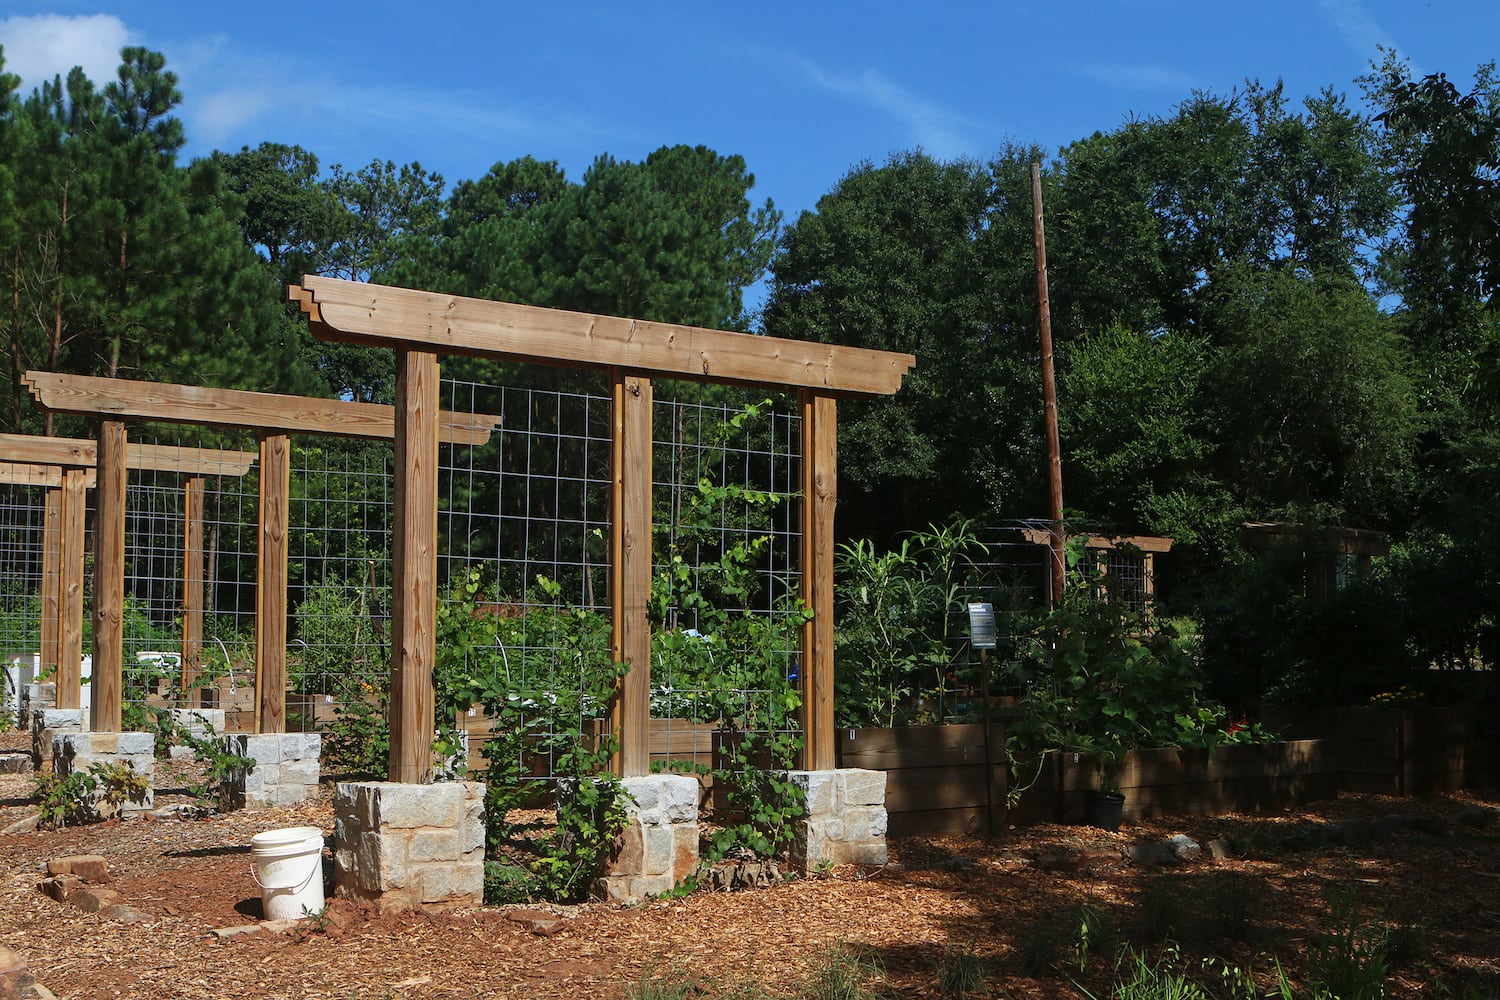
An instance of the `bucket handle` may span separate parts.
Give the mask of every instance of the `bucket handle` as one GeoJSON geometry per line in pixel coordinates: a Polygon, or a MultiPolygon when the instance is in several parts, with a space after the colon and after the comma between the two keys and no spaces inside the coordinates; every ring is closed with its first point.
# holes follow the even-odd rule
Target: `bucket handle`
{"type": "Polygon", "coordinates": [[[268,885],[260,881],[255,864],[250,865],[249,872],[256,885],[264,890],[278,891],[287,889],[300,890],[311,883],[314,876],[321,876],[322,866],[321,851],[318,864],[310,869],[306,878],[298,882],[285,885],[268,885]]]}

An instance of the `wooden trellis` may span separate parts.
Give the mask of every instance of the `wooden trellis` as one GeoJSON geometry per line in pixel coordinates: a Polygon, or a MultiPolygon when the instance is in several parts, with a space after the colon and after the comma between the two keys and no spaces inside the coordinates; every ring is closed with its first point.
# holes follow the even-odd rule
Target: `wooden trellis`
{"type": "MultiPolygon", "coordinates": [[[[41,667],[55,670],[58,708],[80,707],[86,490],[97,487],[97,443],[85,439],[0,435],[0,482],[46,487],[43,525],[43,562],[41,604],[41,667]]],[[[184,474],[184,524],[182,684],[191,686],[201,662],[203,612],[202,501],[206,475],[244,475],[256,457],[254,453],[154,445],[132,444],[125,451],[125,468],[184,474]]]]}
{"type": "Polygon", "coordinates": [[[649,768],[649,625],[645,613],[651,573],[651,378],[661,377],[796,390],[801,411],[803,507],[801,549],[805,603],[813,613],[801,636],[805,768],[826,770],[835,766],[833,715],[833,517],[836,500],[836,398],[894,393],[916,359],[909,355],[500,303],[423,291],[309,276],[289,290],[320,339],[389,347],[397,353],[395,520],[397,541],[393,562],[391,781],[428,782],[432,775],[431,719],[436,607],[438,354],[457,354],[599,369],[609,374],[613,400],[612,449],[611,613],[614,657],[629,667],[616,696],[611,722],[621,745],[615,769],[625,776],[645,775],[649,768]]]}
{"type": "Polygon", "coordinates": [[[836,398],[896,392],[913,356],[445,296],[435,293],[310,277],[290,290],[320,338],[393,347],[397,352],[396,407],[32,372],[24,379],[43,409],[99,418],[101,431],[95,450],[99,514],[95,568],[94,730],[115,731],[120,726],[126,446],[126,419],[255,429],[260,435],[260,511],[257,594],[257,729],[280,732],[285,722],[286,529],[290,433],[394,439],[396,451],[395,547],[393,565],[391,780],[431,781],[437,513],[437,443],[480,444],[498,421],[484,416],[439,413],[437,354],[452,353],[602,369],[609,374],[613,397],[611,577],[613,655],[631,667],[620,686],[612,721],[622,747],[615,766],[625,776],[648,772],[650,626],[645,616],[650,584],[652,377],[662,377],[797,390],[802,438],[801,560],[805,602],[813,614],[801,633],[806,768],[825,769],[835,766],[833,719],[833,517],[836,500],[836,398]]]}
{"type": "MultiPolygon", "coordinates": [[[[121,720],[125,555],[126,419],[254,429],[260,433],[256,614],[257,732],[283,732],[285,725],[288,508],[290,484],[290,434],[305,433],[340,437],[391,439],[399,423],[397,411],[390,406],[30,371],[22,378],[44,410],[98,417],[101,430],[96,449],[98,523],[94,573],[94,639],[92,729],[102,732],[119,731],[121,720]]],[[[480,414],[439,414],[433,407],[431,435],[455,443],[474,446],[486,442],[499,419],[480,414]]]]}

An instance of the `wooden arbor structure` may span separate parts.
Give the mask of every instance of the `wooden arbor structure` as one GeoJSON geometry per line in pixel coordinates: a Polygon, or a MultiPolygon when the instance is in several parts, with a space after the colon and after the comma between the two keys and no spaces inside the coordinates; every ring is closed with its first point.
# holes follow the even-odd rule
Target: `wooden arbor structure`
{"type": "MultiPolygon", "coordinates": [[[[290,435],[294,433],[390,440],[398,427],[397,412],[390,406],[30,371],[22,378],[44,410],[95,417],[101,424],[95,453],[98,488],[94,578],[94,652],[91,727],[98,732],[117,732],[121,724],[126,498],[130,448],[126,441],[126,419],[258,430],[260,436],[256,611],[256,730],[271,734],[285,730],[286,644],[290,435]]],[[[484,415],[439,415],[433,407],[433,434],[453,443],[473,445],[486,443],[498,418],[484,415]]]]}
{"type": "Polygon", "coordinates": [[[814,613],[801,634],[805,768],[830,769],[835,766],[833,713],[833,520],[836,497],[836,401],[839,396],[893,394],[916,359],[909,355],[547,309],[310,276],[288,290],[320,339],[388,347],[396,350],[396,466],[392,628],[391,781],[424,783],[432,779],[433,668],[436,624],[438,354],[456,354],[603,370],[612,386],[610,597],[614,661],[629,665],[613,703],[612,728],[621,743],[614,769],[625,777],[649,773],[650,632],[646,613],[651,579],[651,482],[653,377],[795,389],[801,415],[801,562],[805,604],[814,613]]]}
{"type": "MultiPolygon", "coordinates": [[[[0,483],[45,487],[40,634],[41,667],[56,670],[57,705],[62,708],[80,708],[86,490],[97,487],[97,445],[91,440],[0,434],[0,483]]],[[[184,523],[182,684],[190,685],[201,661],[203,610],[203,502],[205,477],[212,475],[244,476],[255,459],[255,453],[141,444],[129,444],[124,457],[126,468],[184,475],[184,523]]]]}
{"type": "Polygon", "coordinates": [[[1314,604],[1321,606],[1329,603],[1342,588],[1340,560],[1353,558],[1359,579],[1365,580],[1371,576],[1373,558],[1388,556],[1391,546],[1387,533],[1373,530],[1286,522],[1245,522],[1239,528],[1239,540],[1245,547],[1263,551],[1280,548],[1298,552],[1303,564],[1307,594],[1314,604]]]}

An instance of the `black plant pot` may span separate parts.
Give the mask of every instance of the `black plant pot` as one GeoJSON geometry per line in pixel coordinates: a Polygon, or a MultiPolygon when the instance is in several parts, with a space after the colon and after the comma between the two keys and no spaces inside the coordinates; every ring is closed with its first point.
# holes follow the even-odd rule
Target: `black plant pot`
{"type": "Polygon", "coordinates": [[[1118,830],[1121,822],[1125,795],[1115,792],[1104,792],[1095,790],[1088,793],[1085,804],[1085,821],[1087,825],[1113,832],[1118,830]]]}

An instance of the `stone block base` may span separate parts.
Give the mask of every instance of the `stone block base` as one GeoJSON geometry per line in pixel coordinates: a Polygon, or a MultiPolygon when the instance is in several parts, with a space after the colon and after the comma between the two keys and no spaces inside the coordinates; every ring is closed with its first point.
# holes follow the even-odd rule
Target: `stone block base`
{"type": "MultiPolygon", "coordinates": [[[[154,758],[155,735],[149,732],[115,733],[60,733],[53,740],[53,770],[58,777],[65,778],[74,773],[87,772],[97,763],[127,765],[147,780],[147,787],[142,800],[121,802],[118,815],[129,816],[148,811],[154,807],[154,758]]],[[[103,799],[104,788],[95,791],[94,812],[101,819],[111,818],[115,814],[114,807],[103,799]]]]}
{"type": "Polygon", "coordinates": [[[54,707],[34,706],[30,711],[32,738],[32,758],[33,768],[38,774],[54,770],[53,759],[53,747],[55,738],[65,734],[86,732],[89,727],[88,714],[81,709],[58,709],[54,707]]]}
{"type": "Polygon", "coordinates": [[[224,802],[228,809],[254,809],[290,805],[306,800],[316,792],[320,776],[321,735],[317,734],[281,733],[277,734],[235,734],[225,737],[225,752],[254,760],[254,765],[247,770],[237,771],[226,778],[223,792],[224,802]]]}
{"type": "Polygon", "coordinates": [[[886,775],[884,771],[859,769],[837,769],[818,771],[791,771],[788,778],[803,789],[809,814],[796,824],[791,861],[807,871],[823,864],[883,865],[887,862],[885,793],[886,775]]]}
{"type": "Polygon", "coordinates": [[[485,786],[477,782],[448,782],[425,785],[387,782],[337,784],[335,799],[334,855],[336,896],[374,902],[381,911],[445,908],[481,905],[483,897],[485,832],[484,813],[485,786]]]}
{"type": "Polygon", "coordinates": [[[626,826],[615,846],[607,872],[596,884],[596,893],[611,901],[638,899],[670,891],[692,875],[699,863],[699,839],[698,816],[699,783],[694,776],[661,774],[623,779],[627,816],[626,826]]]}
{"type": "MultiPolygon", "coordinates": [[[[199,740],[220,737],[225,731],[225,711],[221,709],[198,708],[194,709],[170,709],[174,724],[185,729],[195,738],[199,740]]],[[[169,748],[169,756],[173,759],[185,759],[194,757],[194,751],[190,746],[174,745],[169,748]]]]}

